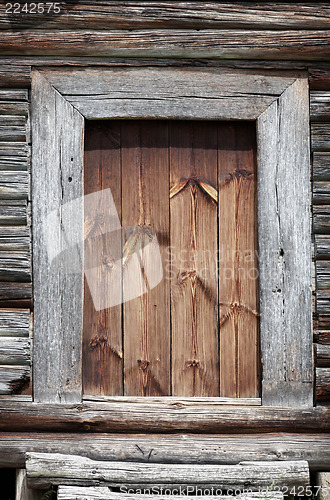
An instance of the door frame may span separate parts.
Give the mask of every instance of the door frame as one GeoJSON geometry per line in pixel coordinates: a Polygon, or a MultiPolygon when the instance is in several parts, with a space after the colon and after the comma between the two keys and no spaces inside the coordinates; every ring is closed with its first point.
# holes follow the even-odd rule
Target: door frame
{"type": "MultiPolygon", "coordinates": [[[[169,68],[143,67],[94,69],[53,68],[33,69],[31,96],[32,140],[32,168],[34,317],[33,384],[34,401],[42,403],[80,403],[82,399],[82,379],[81,342],[83,299],[83,272],[69,275],[50,271],[44,227],[46,218],[52,212],[54,228],[51,244],[56,248],[58,227],[64,226],[72,236],[72,243],[83,240],[83,207],[81,202],[69,217],[61,209],[62,205],[74,199],[83,199],[84,119],[154,119],[255,120],[257,128],[258,170],[257,192],[258,202],[258,232],[261,360],[262,366],[262,405],[295,408],[311,407],[313,403],[313,379],[311,261],[309,117],[308,77],[305,72],[242,70],[218,68],[169,68]]],[[[173,405],[178,400],[192,403],[191,411],[196,412],[195,405],[201,404],[216,407],[223,404],[260,404],[260,400],[230,400],[222,398],[174,398],[173,405]]],[[[125,403],[128,412],[131,405],[154,402],[161,413],[172,398],[130,398],[120,397],[105,400],[125,403]]]]}

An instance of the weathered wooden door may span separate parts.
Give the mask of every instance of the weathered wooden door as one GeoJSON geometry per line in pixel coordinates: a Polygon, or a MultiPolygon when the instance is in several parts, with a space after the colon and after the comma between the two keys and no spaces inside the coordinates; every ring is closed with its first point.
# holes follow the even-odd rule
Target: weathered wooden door
{"type": "Polygon", "coordinates": [[[110,307],[96,307],[89,281],[85,280],[83,351],[83,381],[85,394],[156,396],[259,397],[258,282],[256,199],[256,147],[254,122],[176,121],[118,120],[86,123],[85,148],[85,195],[110,190],[122,229],[120,238],[112,232],[106,239],[95,236],[106,232],[105,216],[100,207],[94,214],[85,212],[85,255],[97,255],[101,292],[105,297],[113,285],[115,263],[121,256],[122,300],[110,307]],[[126,300],[125,289],[138,279],[146,286],[134,299],[126,300]],[[162,260],[149,263],[141,256],[149,246],[155,252],[159,250],[162,260]],[[128,272],[125,268],[137,255],[140,272],[128,272]],[[156,286],[150,285],[150,277],[160,272],[162,276],[156,286]]]}

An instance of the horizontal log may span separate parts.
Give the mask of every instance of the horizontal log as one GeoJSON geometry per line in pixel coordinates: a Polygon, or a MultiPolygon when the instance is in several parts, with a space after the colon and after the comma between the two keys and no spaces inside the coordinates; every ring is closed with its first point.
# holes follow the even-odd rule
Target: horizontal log
{"type": "Polygon", "coordinates": [[[313,205],[313,232],[316,234],[330,234],[330,205],[313,205]]]}
{"type": "Polygon", "coordinates": [[[330,432],[330,408],[319,407],[307,409],[286,409],[282,408],[218,406],[204,404],[188,405],[183,401],[174,404],[164,402],[163,404],[97,403],[83,403],[79,405],[27,403],[22,402],[18,403],[6,401],[0,401],[0,430],[8,432],[38,431],[71,432],[83,431],[96,432],[176,432],[225,433],[304,432],[330,432]]]}
{"type": "Polygon", "coordinates": [[[29,105],[27,102],[5,101],[0,100],[0,115],[5,115],[24,116],[24,117],[28,116],[29,109],[29,105]]]}
{"type": "Polygon", "coordinates": [[[315,253],[314,255],[316,260],[323,260],[325,259],[330,260],[330,235],[322,235],[316,234],[315,237],[315,242],[314,249],[315,253]]]}
{"type": "Polygon", "coordinates": [[[1,304],[5,301],[16,301],[28,300],[32,298],[32,283],[26,283],[4,282],[0,282],[0,307],[4,308],[1,304]]]}
{"type": "Polygon", "coordinates": [[[313,318],[313,327],[315,332],[318,331],[324,330],[325,331],[330,330],[330,315],[319,315],[315,314],[313,318]]]}
{"type": "Polygon", "coordinates": [[[27,483],[30,488],[44,489],[53,485],[79,485],[83,486],[104,485],[115,486],[124,485],[129,487],[133,485],[163,485],[172,488],[178,485],[184,486],[193,485],[205,490],[213,486],[223,490],[244,488],[248,485],[252,491],[257,491],[261,488],[270,487],[273,481],[279,487],[283,486],[292,487],[305,487],[309,485],[309,470],[307,461],[285,462],[243,462],[237,465],[191,464],[157,464],[133,462],[120,462],[96,461],[85,457],[48,453],[28,453],[26,460],[27,483]]]}
{"type": "Polygon", "coordinates": [[[31,254],[29,251],[23,252],[6,252],[0,251],[0,281],[7,281],[31,282],[31,254]]]}
{"type": "Polygon", "coordinates": [[[0,365],[19,365],[23,366],[25,365],[29,366],[31,362],[30,339],[26,338],[18,337],[0,337],[0,365]]]}
{"type": "Polygon", "coordinates": [[[25,453],[34,452],[46,453],[50,450],[55,453],[78,455],[95,460],[161,463],[229,464],[233,465],[243,461],[276,461],[307,460],[311,470],[330,470],[330,434],[275,434],[226,434],[222,435],[174,434],[90,434],[82,433],[76,434],[64,433],[45,434],[39,433],[1,433],[0,438],[0,467],[5,468],[16,468],[25,467],[25,453]]]}
{"type": "Polygon", "coordinates": [[[174,5],[169,1],[152,2],[144,1],[136,1],[132,2],[118,1],[107,2],[103,1],[93,1],[84,1],[62,6],[62,10],[59,16],[45,13],[41,15],[37,13],[24,15],[5,14],[5,5],[0,10],[0,29],[52,29],[59,30],[72,29],[73,25],[77,29],[109,29],[176,28],[218,28],[297,29],[328,29],[330,18],[329,6],[325,3],[300,5],[293,5],[286,3],[279,5],[268,2],[264,4],[239,2],[233,5],[224,3],[210,2],[178,2],[174,5]]]}
{"type": "MultiPolygon", "coordinates": [[[[6,89],[0,89],[0,102],[13,101],[18,105],[19,105],[21,101],[23,101],[27,102],[29,98],[29,91],[26,89],[18,89],[8,88],[6,89]]],[[[1,11],[1,5],[0,7],[0,13],[1,11]]]]}
{"type": "Polygon", "coordinates": [[[16,225],[26,225],[28,221],[27,216],[27,204],[26,200],[17,200],[19,201],[11,200],[0,200],[0,225],[7,225],[11,226],[16,225]]]}
{"type": "Polygon", "coordinates": [[[313,90],[324,90],[329,91],[330,87],[330,73],[329,69],[324,69],[319,67],[315,67],[313,68],[309,67],[309,77],[310,89],[313,90]]]}
{"type": "Polygon", "coordinates": [[[0,141],[6,141],[4,142],[12,141],[16,141],[18,142],[26,140],[26,117],[22,116],[8,116],[0,115],[0,141]]]}
{"type": "Polygon", "coordinates": [[[312,121],[330,121],[330,91],[325,91],[321,92],[315,91],[310,91],[310,116],[312,121]]]}
{"type": "Polygon", "coordinates": [[[29,385],[30,375],[30,368],[27,366],[0,366],[0,394],[18,394],[29,385]]]}
{"type": "Polygon", "coordinates": [[[330,400],[330,368],[316,368],[316,397],[318,401],[324,401],[329,402],[330,400]]]}
{"type": "Polygon", "coordinates": [[[313,204],[330,204],[330,182],[328,181],[314,181],[312,186],[313,192],[313,204]]]}
{"type": "Polygon", "coordinates": [[[12,199],[16,200],[29,198],[29,173],[26,171],[21,172],[15,171],[3,171],[0,175],[0,199],[12,199]]]}
{"type": "Polygon", "coordinates": [[[313,334],[314,342],[321,344],[330,344],[330,330],[315,330],[314,328],[313,334]]]}
{"type": "Polygon", "coordinates": [[[25,87],[30,85],[31,75],[31,70],[30,66],[26,65],[4,64],[0,64],[0,88],[10,86],[21,87],[25,87]]]}
{"type": "Polygon", "coordinates": [[[317,290],[320,291],[326,290],[326,291],[330,290],[330,261],[317,261],[316,264],[316,282],[317,290]]]}
{"type": "Polygon", "coordinates": [[[313,151],[330,151],[330,122],[315,122],[311,124],[311,147],[313,151]]]}
{"type": "Polygon", "coordinates": [[[317,152],[313,154],[313,181],[330,181],[330,153],[326,152],[317,152]]]}
{"type": "MultiPolygon", "coordinates": [[[[225,405],[230,406],[261,406],[261,398],[236,398],[214,397],[216,398],[208,397],[185,397],[184,402],[187,407],[192,406],[193,408],[197,404],[206,404],[210,407],[213,406],[214,408],[225,405]]],[[[84,395],[84,402],[112,403],[137,404],[147,403],[150,405],[158,405],[163,403],[163,398],[155,397],[133,396],[102,396],[84,395]]],[[[175,396],[170,396],[165,399],[172,405],[181,404],[182,398],[175,396]]]]}
{"type": "Polygon", "coordinates": [[[316,344],[315,343],[316,353],[316,358],[317,366],[320,367],[330,367],[330,345],[316,344]]]}
{"type": "MultiPolygon", "coordinates": [[[[27,309],[0,309],[0,336],[23,337],[29,337],[30,331],[30,311],[27,309]]],[[[29,286],[28,294],[31,290],[31,285],[29,286]]]]}
{"type": "MultiPolygon", "coordinates": [[[[26,251],[30,250],[31,243],[31,239],[30,228],[27,226],[0,226],[0,251],[26,251]]],[[[1,179],[1,173],[0,176],[1,179]]]]}
{"type": "MultiPolygon", "coordinates": [[[[322,290],[317,290],[316,295],[316,308],[318,313],[321,314],[329,314],[330,312],[330,290],[325,289],[325,290],[320,289],[322,290]]],[[[322,281],[322,285],[325,286],[325,281],[326,280],[322,281]]]]}
{"type": "Polygon", "coordinates": [[[20,171],[28,169],[30,153],[30,147],[25,143],[19,143],[11,142],[13,143],[3,142],[0,141],[0,170],[18,170],[20,171]]]}
{"type": "Polygon", "coordinates": [[[42,55],[124,57],[135,57],[206,58],[271,59],[292,60],[316,60],[325,61],[329,59],[330,53],[330,34],[329,30],[313,31],[290,31],[212,30],[208,29],[200,31],[188,30],[142,30],[84,31],[44,31],[2,32],[0,36],[0,52],[4,55],[42,55]]]}

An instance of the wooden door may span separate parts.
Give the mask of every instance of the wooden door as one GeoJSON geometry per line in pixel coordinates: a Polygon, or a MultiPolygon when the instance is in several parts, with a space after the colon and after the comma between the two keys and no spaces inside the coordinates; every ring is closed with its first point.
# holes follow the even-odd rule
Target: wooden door
{"type": "Polygon", "coordinates": [[[98,212],[85,218],[85,255],[98,254],[100,289],[103,295],[109,294],[114,278],[114,252],[123,259],[121,287],[122,302],[107,308],[96,308],[89,282],[85,278],[83,345],[83,372],[84,394],[91,395],[246,397],[259,397],[258,282],[256,197],[256,161],[255,124],[250,122],[162,121],[119,121],[87,122],[85,145],[85,195],[110,190],[122,229],[120,237],[105,240],[94,238],[105,224],[103,214],[98,212]],[[148,247],[154,252],[158,251],[162,262],[138,261],[140,266],[129,272],[125,266],[148,247]],[[140,295],[130,300],[127,294],[130,284],[139,280],[145,286],[140,295]],[[162,267],[162,278],[156,286],[150,286],[150,277],[159,271],[162,267]]]}

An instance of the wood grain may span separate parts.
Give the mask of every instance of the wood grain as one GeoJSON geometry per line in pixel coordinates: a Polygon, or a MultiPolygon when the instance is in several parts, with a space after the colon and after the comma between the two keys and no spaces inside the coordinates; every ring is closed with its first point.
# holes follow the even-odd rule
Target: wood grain
{"type": "Polygon", "coordinates": [[[219,291],[220,353],[220,395],[230,397],[256,397],[259,393],[259,382],[258,378],[259,364],[258,303],[257,221],[256,212],[256,162],[255,129],[253,124],[234,124],[221,124],[218,129],[219,152],[218,157],[219,185],[219,291]]]}
{"type": "Polygon", "coordinates": [[[202,434],[213,433],[253,433],[286,432],[307,433],[313,432],[322,433],[330,433],[330,409],[326,407],[285,409],[286,408],[224,406],[205,403],[186,404],[183,397],[180,402],[172,403],[166,400],[155,404],[141,403],[115,402],[108,403],[58,404],[27,403],[22,401],[0,401],[1,416],[0,421],[0,430],[8,432],[21,432],[25,431],[38,432],[113,432],[117,433],[128,432],[146,433],[159,432],[172,433],[176,431],[189,432],[197,432],[202,434]]]}
{"type": "Polygon", "coordinates": [[[324,92],[310,91],[310,115],[312,121],[330,121],[330,92],[322,91],[324,92]]]}
{"type": "Polygon", "coordinates": [[[47,81],[39,72],[35,71],[32,77],[32,133],[34,148],[32,167],[33,225],[34,285],[34,297],[35,301],[33,363],[34,399],[39,402],[69,401],[76,402],[81,401],[81,342],[83,295],[83,271],[81,261],[79,266],[79,258],[52,260],[51,256],[66,249],[61,247],[62,241],[60,235],[65,236],[67,246],[83,243],[83,211],[82,207],[83,183],[83,119],[79,113],[53,89],[47,81]],[[78,200],[75,205],[69,204],[74,199],[78,200]],[[48,236],[45,228],[49,228],[48,236]],[[61,206],[67,203],[67,208],[61,206]]]}
{"type": "Polygon", "coordinates": [[[222,434],[215,435],[207,434],[145,434],[137,433],[119,434],[79,433],[79,440],[75,433],[46,433],[42,432],[30,433],[19,432],[15,433],[7,432],[0,435],[0,464],[2,468],[25,468],[25,454],[29,452],[47,453],[50,449],[54,453],[78,455],[94,460],[103,461],[139,462],[148,463],[182,463],[234,465],[242,461],[258,461],[277,462],[303,459],[308,461],[311,470],[329,470],[330,458],[330,435],[325,433],[310,433],[222,434]]]}
{"type": "Polygon", "coordinates": [[[213,486],[226,490],[233,488],[243,488],[247,482],[252,491],[269,486],[269,476],[275,481],[277,486],[285,485],[289,487],[297,486],[306,487],[309,483],[309,470],[307,461],[269,463],[265,462],[243,462],[237,465],[189,464],[152,464],[133,462],[101,462],[78,456],[55,454],[28,453],[26,464],[28,487],[45,488],[51,485],[68,485],[91,486],[107,485],[112,486],[126,485],[130,488],[134,485],[164,485],[171,489],[179,484],[183,486],[194,485],[203,490],[213,486]]]}
{"type": "Polygon", "coordinates": [[[140,231],[141,237],[138,241],[135,251],[144,248],[140,251],[141,261],[140,265],[133,265],[136,254],[128,258],[124,268],[123,298],[125,302],[123,307],[124,315],[123,333],[124,337],[124,395],[158,396],[170,394],[170,314],[169,281],[165,278],[154,288],[151,280],[160,273],[157,262],[152,254],[148,254],[151,243],[148,236],[150,230],[156,234],[164,262],[169,239],[169,170],[168,147],[168,126],[166,122],[128,121],[122,124],[122,223],[125,228],[132,227],[131,236],[126,232],[126,246],[129,242],[129,238],[134,238],[134,231],[140,231]],[[141,295],[129,300],[132,293],[141,295]],[[146,242],[143,234],[147,235],[146,242]]]}
{"type": "Polygon", "coordinates": [[[316,368],[316,397],[317,401],[328,402],[330,401],[330,368],[316,368]]]}
{"type": "Polygon", "coordinates": [[[320,151],[330,151],[330,122],[313,122],[311,125],[311,146],[312,150],[317,152],[320,151]]]}
{"type": "Polygon", "coordinates": [[[294,29],[328,29],[330,15],[328,3],[320,3],[316,6],[310,3],[293,5],[288,3],[277,5],[273,3],[238,2],[233,5],[220,2],[187,2],[174,4],[168,1],[149,2],[144,1],[125,2],[121,1],[103,2],[93,0],[88,2],[84,1],[73,5],[67,4],[62,10],[60,16],[44,13],[41,20],[39,14],[30,13],[26,16],[13,15],[9,17],[4,11],[4,3],[0,8],[0,26],[1,30],[8,29],[23,30],[36,28],[43,29],[68,30],[73,26],[77,29],[105,29],[178,28],[225,28],[294,29]]]}
{"type": "MultiPolygon", "coordinates": [[[[84,297],[83,345],[83,390],[85,394],[99,394],[118,395],[123,394],[122,313],[121,304],[98,311],[95,308],[91,293],[85,278],[84,297]]],[[[87,122],[85,136],[84,194],[88,195],[103,190],[110,189],[114,200],[119,218],[121,218],[121,179],[120,124],[115,122],[108,122],[101,125],[95,122],[87,122]]],[[[91,214],[93,208],[89,207],[89,213],[84,215],[86,227],[90,228],[89,238],[85,243],[85,259],[96,262],[98,269],[93,271],[97,274],[99,293],[109,296],[110,291],[111,267],[104,265],[104,259],[115,260],[121,256],[121,239],[117,238],[116,243],[111,243],[111,234],[106,232],[109,222],[100,216],[97,211],[91,214]]]]}
{"type": "Polygon", "coordinates": [[[313,181],[330,181],[330,153],[324,152],[315,152],[313,155],[313,181]]]}
{"type": "Polygon", "coordinates": [[[218,322],[217,307],[218,298],[217,279],[217,203],[200,186],[201,179],[216,191],[217,181],[217,125],[212,123],[189,123],[175,122],[170,125],[170,185],[172,189],[184,179],[186,183],[182,190],[172,197],[170,203],[171,233],[170,237],[171,253],[171,313],[172,335],[172,385],[173,395],[198,396],[219,396],[218,322]]]}
{"type": "Polygon", "coordinates": [[[20,394],[24,389],[28,387],[30,379],[30,367],[22,365],[24,366],[0,366],[0,395],[11,394],[20,394]]]}
{"type": "Polygon", "coordinates": [[[2,32],[0,38],[0,51],[4,55],[74,56],[133,57],[205,58],[295,60],[310,60],[327,61],[329,57],[329,32],[325,30],[316,31],[312,30],[287,30],[283,31],[269,30],[216,30],[206,29],[201,31],[189,29],[181,30],[118,30],[94,31],[88,30],[74,31],[71,27],[69,31],[40,30],[20,32],[2,32]],[[304,41],[303,46],[301,42],[302,37],[304,41]]]}
{"type": "Polygon", "coordinates": [[[308,406],[313,404],[313,384],[312,328],[311,265],[310,189],[309,130],[309,101],[307,80],[299,78],[279,99],[278,106],[272,105],[258,120],[258,228],[260,284],[260,323],[263,372],[262,392],[263,404],[270,405],[308,406]],[[276,335],[274,335],[274,324],[276,324],[276,335]],[[293,188],[296,195],[292,196],[293,188]]]}
{"type": "Polygon", "coordinates": [[[330,367],[330,345],[317,344],[315,345],[316,349],[317,359],[316,359],[318,368],[319,367],[330,367]]]}

